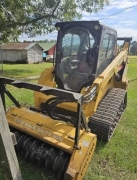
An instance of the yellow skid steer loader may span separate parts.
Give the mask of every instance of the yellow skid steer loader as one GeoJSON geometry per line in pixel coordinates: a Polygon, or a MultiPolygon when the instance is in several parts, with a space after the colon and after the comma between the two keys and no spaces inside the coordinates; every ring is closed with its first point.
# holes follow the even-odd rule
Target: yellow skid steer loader
{"type": "Polygon", "coordinates": [[[41,75],[38,84],[33,84],[19,80],[12,79],[4,77],[0,77],[0,92],[3,100],[3,104],[6,110],[5,101],[5,94],[12,100],[15,106],[9,108],[6,114],[8,122],[12,132],[15,133],[18,143],[16,147],[17,150],[22,152],[25,158],[32,162],[42,164],[46,170],[52,170],[56,175],[57,179],[63,180],[82,180],[84,176],[93,155],[96,146],[97,138],[101,141],[108,142],[112,136],[117,125],[126,107],[127,101],[127,93],[128,79],[126,78],[128,63],[128,54],[131,38],[117,38],[117,32],[113,29],[102,24],[98,21],[79,21],[75,22],[66,22],[58,23],[55,25],[58,32],[57,42],[52,67],[44,70],[41,75]],[[14,86],[18,88],[25,88],[34,91],[34,106],[27,108],[22,106],[10,92],[6,88],[6,84],[14,86]],[[120,51],[117,47],[117,40],[124,40],[123,47],[120,51]]]}

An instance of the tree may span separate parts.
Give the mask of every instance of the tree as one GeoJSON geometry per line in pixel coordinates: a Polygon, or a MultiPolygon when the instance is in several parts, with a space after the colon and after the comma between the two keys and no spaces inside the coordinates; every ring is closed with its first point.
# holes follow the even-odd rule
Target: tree
{"type": "Polygon", "coordinates": [[[137,55],[137,42],[135,41],[134,40],[131,44],[130,53],[132,55],[137,55]]]}
{"type": "Polygon", "coordinates": [[[27,34],[29,37],[33,37],[38,34],[40,35],[43,34],[53,31],[55,23],[59,21],[71,21],[79,19],[82,17],[82,11],[85,11],[89,13],[95,12],[104,7],[102,6],[110,0],[55,0],[1,0],[0,3],[0,38],[3,42],[8,41],[11,39],[17,39],[19,35],[23,33],[27,34]]]}

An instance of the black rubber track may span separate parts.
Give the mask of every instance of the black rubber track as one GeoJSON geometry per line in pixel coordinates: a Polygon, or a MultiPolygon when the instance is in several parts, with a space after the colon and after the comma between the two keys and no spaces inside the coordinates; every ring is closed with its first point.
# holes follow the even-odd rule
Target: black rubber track
{"type": "Polygon", "coordinates": [[[127,103],[127,95],[126,90],[117,88],[112,88],[114,89],[109,90],[106,95],[101,102],[98,107],[96,112],[90,117],[88,125],[91,130],[91,132],[97,135],[98,140],[105,142],[108,142],[112,136],[117,125],[123,113],[127,103]]]}

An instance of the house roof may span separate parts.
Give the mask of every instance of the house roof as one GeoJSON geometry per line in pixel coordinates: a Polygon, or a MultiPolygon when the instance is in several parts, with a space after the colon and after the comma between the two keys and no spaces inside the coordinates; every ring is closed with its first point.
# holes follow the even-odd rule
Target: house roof
{"type": "Polygon", "coordinates": [[[38,43],[44,50],[45,51],[46,51],[52,48],[56,43],[54,42],[52,43],[38,43]]]}
{"type": "Polygon", "coordinates": [[[6,49],[13,50],[28,50],[36,44],[37,44],[43,49],[38,43],[25,43],[27,42],[23,43],[25,42],[18,43],[14,42],[16,43],[9,43],[2,46],[1,49],[3,49],[8,50],[6,49]]]}

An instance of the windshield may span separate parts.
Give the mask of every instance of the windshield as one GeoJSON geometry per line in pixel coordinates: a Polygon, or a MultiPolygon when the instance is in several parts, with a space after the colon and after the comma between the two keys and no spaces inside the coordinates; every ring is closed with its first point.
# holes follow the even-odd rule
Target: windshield
{"type": "Polygon", "coordinates": [[[61,59],[60,63],[57,64],[56,74],[61,80],[63,84],[65,89],[68,90],[79,91],[82,85],[90,81],[90,77],[92,73],[92,65],[87,60],[87,56],[88,52],[93,46],[95,42],[95,41],[92,35],[87,32],[84,28],[76,27],[78,28],[72,28],[66,31],[59,43],[60,45],[61,59]]]}

